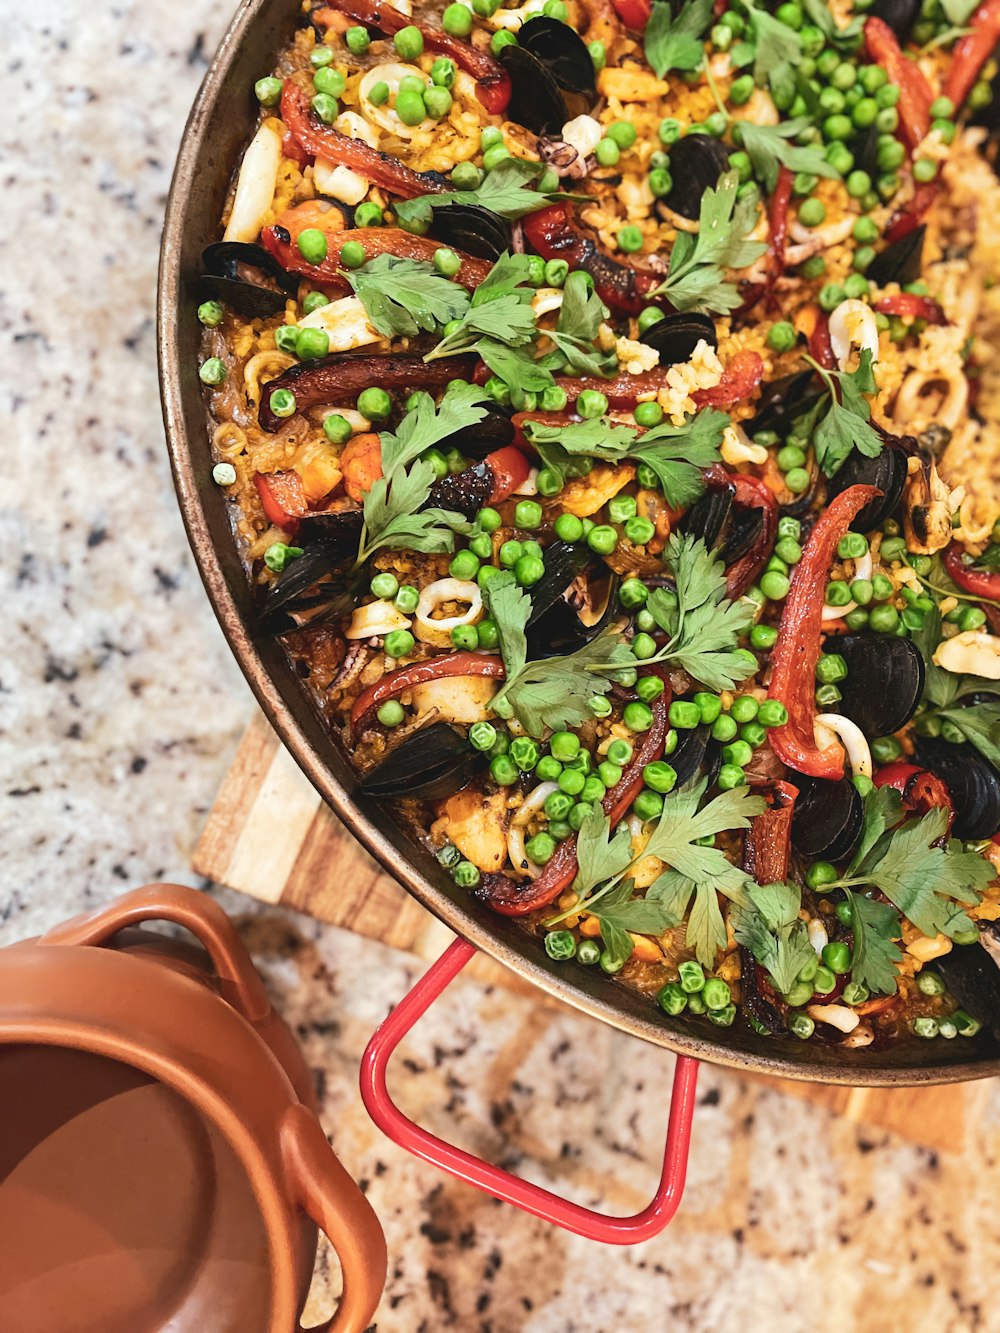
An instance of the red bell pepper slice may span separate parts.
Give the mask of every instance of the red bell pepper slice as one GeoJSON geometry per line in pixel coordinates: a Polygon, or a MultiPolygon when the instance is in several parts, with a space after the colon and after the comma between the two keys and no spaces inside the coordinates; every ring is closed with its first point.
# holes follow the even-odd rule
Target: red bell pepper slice
{"type": "Polygon", "coordinates": [[[973,30],[958,41],[953,49],[944,91],[958,109],[963,104],[976,81],[983,66],[992,54],[1000,39],[1000,0],[984,0],[972,16],[967,25],[973,30]]]}
{"type": "Polygon", "coordinates": [[[300,362],[262,386],[258,420],[264,430],[273,433],[281,427],[282,421],[269,407],[273,394],[280,389],[290,389],[294,395],[296,412],[355,399],[362,390],[373,385],[387,389],[444,389],[455,378],[470,378],[474,362],[468,357],[425,363],[421,357],[346,353],[333,355],[316,362],[300,362]]]}
{"type": "Polygon", "coordinates": [[[783,165],[779,169],[778,178],[768,206],[769,230],[769,243],[768,266],[773,279],[780,277],[784,271],[787,242],[790,206],[794,176],[789,168],[783,165]]]}
{"type": "MultiPolygon", "coordinates": [[[[261,234],[261,243],[286,271],[298,274],[324,286],[349,291],[351,286],[342,275],[340,257],[343,246],[349,242],[362,244],[367,261],[385,253],[395,257],[432,262],[438,243],[429,237],[417,236],[395,227],[374,227],[323,231],[327,238],[327,256],[319,265],[313,265],[303,259],[296,244],[299,232],[316,226],[316,218],[293,218],[294,210],[290,210],[273,226],[264,227],[261,234]],[[287,242],[281,234],[284,229],[292,239],[287,242]]],[[[472,292],[487,276],[491,267],[489,262],[456,251],[462,262],[455,279],[472,292]]]]}
{"type": "Polygon", "coordinates": [[[865,23],[865,46],[870,59],[881,66],[888,74],[890,82],[900,87],[899,110],[899,132],[911,153],[929,131],[931,122],[930,109],[934,96],[929,84],[917,65],[904,54],[892,29],[880,18],[871,15],[865,23]]]}
{"type": "Polygon", "coordinates": [[[993,601],[1000,601],[1000,571],[981,570],[965,565],[961,559],[965,549],[953,541],[945,550],[942,557],[944,566],[950,578],[965,592],[993,601]]]}
{"type": "MultiPolygon", "coordinates": [[[[522,916],[551,904],[573,881],[577,873],[576,834],[560,843],[556,852],[535,880],[522,884],[501,874],[486,874],[476,892],[490,907],[505,916],[522,916]]],[[[643,768],[663,755],[672,689],[665,683],[664,692],[650,704],[654,720],[620,780],[603,798],[602,807],[613,829],[620,822],[643,786],[643,768]]]]}
{"type": "Polygon", "coordinates": [[[915,186],[913,196],[905,206],[892,215],[886,227],[886,240],[890,243],[894,243],[914,231],[920,224],[937,197],[940,187],[940,180],[930,182],[920,183],[915,186]]]}
{"type": "Polygon", "coordinates": [[[800,791],[792,784],[785,781],[777,781],[771,787],[771,803],[767,809],[752,819],[750,828],[745,835],[743,869],[760,884],[771,884],[787,880],[789,871],[791,828],[795,801],[800,791]]]}
{"type": "Polygon", "coordinates": [[[285,79],[281,102],[281,119],[302,148],[314,156],[328,158],[349,168],[393,194],[407,198],[435,192],[445,192],[449,187],[447,180],[430,173],[418,173],[406,167],[393,156],[373,148],[362,140],[353,138],[311,118],[308,94],[291,79],[285,79]]]}
{"type": "Polygon", "coordinates": [[[388,673],[360,693],[351,710],[351,725],[355,728],[366,715],[384,702],[417,685],[448,677],[487,677],[503,680],[506,674],[502,658],[482,655],[471,652],[457,652],[431,658],[399,668],[388,673]]]}
{"type": "Polygon", "coordinates": [[[292,534],[298,530],[300,519],[309,509],[300,477],[293,471],[284,471],[271,474],[254,474],[254,481],[265,515],[270,523],[292,534]]]}
{"type": "Polygon", "coordinates": [[[949,813],[948,830],[950,831],[954,816],[954,806],[947,786],[939,776],[910,762],[897,760],[879,769],[872,780],[877,788],[890,787],[900,793],[905,809],[911,813],[921,815],[937,807],[946,808],[949,813]]]}
{"type": "Polygon", "coordinates": [[[876,312],[892,316],[898,316],[908,320],[922,319],[928,324],[943,325],[948,323],[946,315],[938,302],[929,297],[904,292],[899,293],[881,298],[873,307],[876,312]]]}
{"type": "Polygon", "coordinates": [[[837,362],[833,352],[829,329],[829,316],[823,311],[817,317],[816,322],[808,339],[810,354],[817,363],[826,370],[837,370],[837,362]]]}
{"type": "Polygon", "coordinates": [[[787,723],[768,732],[772,749],[788,767],[816,778],[841,779],[844,771],[844,754],[840,746],[819,750],[814,736],[815,704],[815,670],[820,654],[823,629],[822,616],[826,585],[836,549],[854,517],[881,492],[871,485],[854,485],[834,498],[819,518],[794,569],[779,628],[778,638],[772,653],[769,695],[784,704],[790,717],[787,723]]]}
{"type": "Polygon", "coordinates": [[[613,7],[618,17],[625,26],[634,31],[643,31],[651,15],[652,7],[652,0],[612,0],[613,7]]]}
{"type": "Polygon", "coordinates": [[[740,597],[759,575],[771,554],[777,533],[778,515],[777,501],[773,493],[765,483],[752,475],[735,473],[728,478],[736,487],[735,504],[761,511],[763,518],[762,530],[759,538],[752,548],[726,569],[726,595],[731,601],[740,597]]]}
{"type": "Polygon", "coordinates": [[[738,352],[724,369],[722,377],[716,386],[695,391],[691,396],[697,407],[729,407],[749,399],[759,385],[763,376],[764,366],[762,358],[757,352],[744,350],[738,352]]]}
{"type": "MultiPolygon", "coordinates": [[[[477,97],[488,112],[499,115],[505,111],[511,96],[510,78],[503,66],[489,53],[424,22],[418,25],[426,47],[450,57],[458,66],[477,81],[477,97]]],[[[391,36],[414,22],[409,16],[383,0],[336,0],[331,8],[315,10],[311,18],[320,23],[324,23],[324,13],[344,14],[357,23],[391,36]]]]}
{"type": "Polygon", "coordinates": [[[570,205],[556,204],[530,214],[521,221],[525,237],[536,253],[546,260],[566,259],[571,269],[583,269],[593,278],[595,292],[609,308],[624,314],[637,315],[647,303],[648,295],[658,283],[657,277],[621,263],[604,253],[592,238],[588,237],[573,224],[570,205]]]}

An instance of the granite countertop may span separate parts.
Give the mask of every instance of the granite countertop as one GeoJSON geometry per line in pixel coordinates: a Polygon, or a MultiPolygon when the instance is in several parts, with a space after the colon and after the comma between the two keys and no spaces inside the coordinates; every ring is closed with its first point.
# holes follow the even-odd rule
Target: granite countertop
{"type": "MultiPolygon", "coordinates": [[[[228,15],[190,0],[100,1],[75,14],[27,5],[5,26],[6,108],[2,130],[6,224],[0,237],[0,313],[6,484],[0,497],[0,552],[8,630],[0,680],[0,765],[4,836],[0,886],[0,946],[131,887],[159,877],[191,883],[190,849],[254,704],[215,624],[186,545],[171,488],[160,423],[154,356],[154,287],[163,206],[183,119],[228,15]]],[[[703,1070],[687,1194],[675,1224],[659,1238],[631,1250],[611,1250],[555,1231],[409,1160],[372,1128],[358,1102],[355,1071],[368,1034],[421,970],[411,957],[221,890],[280,1005],[301,1035],[323,1091],[325,1126],[384,1221],[391,1276],[378,1317],[378,1333],[606,1333],[621,1328],[703,1330],[727,1325],[779,1333],[906,1328],[934,1333],[1000,1329],[1000,1238],[996,1225],[1000,1092],[994,1088],[974,1140],[964,1152],[935,1154],[719,1071],[703,1070]]],[[[427,1124],[584,1202],[621,1211],[640,1208],[653,1190],[669,1092],[670,1058],[582,1018],[471,982],[459,982],[405,1046],[405,1105],[427,1124]]],[[[338,1271],[324,1254],[310,1306],[317,1318],[337,1289],[338,1271]]]]}

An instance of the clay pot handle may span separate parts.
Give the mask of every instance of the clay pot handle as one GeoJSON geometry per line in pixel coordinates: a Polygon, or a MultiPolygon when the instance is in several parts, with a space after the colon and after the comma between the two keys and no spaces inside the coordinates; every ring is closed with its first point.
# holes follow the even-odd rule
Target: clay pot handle
{"type": "Polygon", "coordinates": [[[361,1333],[368,1328],[383,1291],[387,1268],[386,1241],[377,1217],[365,1196],[332,1151],[316,1117],[300,1103],[290,1108],[281,1125],[281,1145],[286,1167],[287,1186],[292,1197],[329,1239],[339,1258],[343,1274],[343,1291],[337,1311],[330,1321],[308,1333],[361,1333]]]}
{"type": "Polygon", "coordinates": [[[224,999],[251,1023],[259,1023],[271,1013],[271,1007],[262,982],[232,923],[218,904],[202,892],[175,884],[157,883],[127,893],[107,906],[76,917],[58,926],[41,938],[40,944],[101,946],[124,928],[153,920],[165,920],[186,928],[202,943],[209,955],[224,999]]]}

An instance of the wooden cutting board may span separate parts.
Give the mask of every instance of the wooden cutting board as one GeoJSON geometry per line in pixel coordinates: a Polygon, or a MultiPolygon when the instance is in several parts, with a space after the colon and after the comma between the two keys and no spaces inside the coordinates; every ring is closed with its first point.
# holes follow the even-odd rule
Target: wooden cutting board
{"type": "MultiPolygon", "coordinates": [[[[261,715],[257,715],[247,731],[219,792],[192,858],[195,872],[268,903],[294,908],[321,920],[433,961],[454,938],[453,933],[409,895],[378,866],[324,803],[261,715]]],[[[939,1150],[963,1150],[991,1089],[988,1081],[914,1089],[861,1089],[779,1080],[783,1092],[825,1106],[848,1119],[896,1132],[909,1140],[939,1150]]],[[[560,1003],[489,959],[477,955],[468,968],[470,974],[555,1005],[560,1003]]]]}

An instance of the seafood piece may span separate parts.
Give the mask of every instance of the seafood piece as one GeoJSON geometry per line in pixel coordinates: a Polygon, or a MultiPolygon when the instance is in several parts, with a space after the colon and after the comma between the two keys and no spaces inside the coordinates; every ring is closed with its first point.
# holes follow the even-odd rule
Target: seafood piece
{"type": "Polygon", "coordinates": [[[247,318],[267,318],[283,312],[289,298],[297,289],[297,279],[287,274],[280,264],[261,246],[244,242],[224,241],[207,246],[203,252],[203,261],[206,272],[200,284],[205,293],[247,318]]]}
{"type": "Polygon", "coordinates": [[[804,777],[798,779],[799,795],[796,801],[792,825],[792,842],[798,852],[810,858],[832,861],[847,857],[853,851],[861,832],[864,820],[863,801],[852,780],[845,778],[835,782],[804,777]]]}
{"type": "Polygon", "coordinates": [[[912,718],[923,693],[925,674],[924,659],[912,639],[876,633],[860,633],[827,638],[824,651],[843,656],[849,674],[837,684],[841,692],[840,710],[872,738],[890,735],[901,729],[912,718]]]}
{"type": "Polygon", "coordinates": [[[468,783],[476,771],[485,765],[485,758],[472,748],[463,736],[445,722],[439,722],[411,733],[399,744],[391,748],[383,759],[361,779],[360,787],[363,794],[377,799],[412,798],[435,800],[450,796],[468,783]]]}

